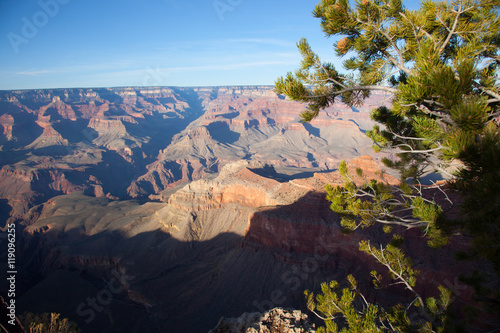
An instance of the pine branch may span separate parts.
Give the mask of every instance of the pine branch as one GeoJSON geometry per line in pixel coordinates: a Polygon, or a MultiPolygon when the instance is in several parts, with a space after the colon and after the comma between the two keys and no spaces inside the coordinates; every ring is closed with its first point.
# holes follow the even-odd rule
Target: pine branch
{"type": "Polygon", "coordinates": [[[398,144],[391,147],[396,148],[407,147],[411,150],[402,150],[398,153],[402,153],[421,154],[428,154],[442,150],[444,147],[440,145],[439,146],[438,148],[429,149],[423,150],[415,150],[411,145],[407,144],[398,144]]]}
{"type": "MultiPolygon", "coordinates": [[[[406,15],[402,12],[401,11],[400,16],[406,20],[411,27],[412,29],[413,34],[415,38],[416,43],[417,41],[418,46],[420,46],[420,40],[418,35],[417,32],[416,28],[412,21],[410,21],[406,15]]],[[[428,34],[428,35],[430,38],[432,37],[428,34]]]]}
{"type": "Polygon", "coordinates": [[[365,22],[361,20],[358,18],[355,20],[363,25],[366,25],[377,30],[378,31],[386,38],[393,47],[398,54],[401,62],[399,62],[388,52],[384,50],[380,49],[379,51],[383,53],[392,64],[399,69],[407,74],[411,74],[411,70],[405,67],[404,64],[404,59],[403,55],[400,50],[389,35],[378,26],[374,25],[369,22],[365,22]]]}
{"type": "Polygon", "coordinates": [[[484,93],[494,98],[489,100],[488,99],[488,104],[498,102],[500,102],[500,94],[493,91],[482,86],[478,83],[477,82],[473,82],[474,87],[480,90],[484,93]]]}
{"type": "Polygon", "coordinates": [[[349,87],[341,90],[333,91],[327,94],[319,95],[307,95],[302,97],[311,99],[320,98],[335,96],[341,95],[347,92],[366,90],[370,90],[384,91],[394,93],[398,90],[389,87],[381,86],[356,86],[354,87],[349,87]]]}
{"type": "MultiPolygon", "coordinates": [[[[425,304],[423,299],[409,283],[407,279],[403,275],[403,269],[398,272],[391,267],[390,261],[386,258],[384,253],[386,250],[380,244],[380,255],[382,260],[380,260],[373,250],[370,241],[366,242],[369,251],[372,256],[376,259],[384,266],[400,281],[405,285],[406,289],[410,290],[416,297],[421,306],[425,308],[425,304]]],[[[399,261],[399,256],[398,259],[399,261]]]]}
{"type": "Polygon", "coordinates": [[[374,219],[376,222],[387,225],[395,225],[405,227],[407,230],[415,228],[419,228],[424,227],[429,225],[429,223],[425,221],[415,220],[406,219],[401,219],[401,221],[397,221],[380,219],[376,218],[378,219],[374,219]]]}
{"type": "Polygon", "coordinates": [[[446,200],[453,206],[454,205],[453,201],[449,198],[448,194],[444,191],[441,185],[437,185],[436,182],[432,181],[430,182],[434,185],[433,186],[428,188],[432,188],[430,189],[436,188],[444,195],[446,200]]]}
{"type": "Polygon", "coordinates": [[[432,109],[432,105],[433,105],[441,106],[438,102],[430,100],[424,100],[422,103],[423,108],[419,106],[418,109],[423,112],[429,115],[437,117],[448,125],[454,125],[454,122],[452,118],[449,114],[449,113],[445,111],[435,110],[432,109]]]}
{"type": "MultiPolygon", "coordinates": [[[[405,63],[403,54],[394,41],[390,36],[385,30],[381,29],[379,25],[377,25],[377,31],[379,31],[390,43],[394,49],[398,54],[400,59],[399,64],[402,66],[396,66],[400,69],[406,73],[409,74],[412,72],[404,66],[404,62],[405,63]]],[[[389,59],[394,59],[395,62],[397,60],[395,59],[387,53],[389,59]]]]}
{"type": "Polygon", "coordinates": [[[400,139],[415,141],[427,141],[429,140],[425,138],[413,137],[408,137],[400,135],[392,131],[387,131],[387,132],[396,137],[400,139]]]}
{"type": "Polygon", "coordinates": [[[472,7],[467,9],[463,10],[463,0],[460,0],[460,3],[458,11],[454,11],[455,14],[456,12],[456,16],[453,25],[451,29],[450,30],[438,15],[438,18],[443,25],[449,32],[446,39],[445,40],[442,45],[439,49],[439,53],[442,53],[450,41],[453,35],[456,34],[456,30],[458,25],[460,16],[468,10],[472,9],[472,7]]]}

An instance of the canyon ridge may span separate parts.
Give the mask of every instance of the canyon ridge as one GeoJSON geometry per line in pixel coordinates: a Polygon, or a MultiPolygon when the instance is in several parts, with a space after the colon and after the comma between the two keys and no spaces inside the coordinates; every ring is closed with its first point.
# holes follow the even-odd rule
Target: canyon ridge
{"type": "MultiPolygon", "coordinates": [[[[360,239],[384,240],[386,236],[377,228],[345,235],[339,225],[340,217],[329,209],[324,188],[325,184],[342,184],[336,168],[341,160],[348,160],[351,169],[362,168],[368,177],[396,184],[398,179],[380,172],[380,155],[373,153],[370,140],[363,133],[374,125],[369,116],[371,108],[390,103],[390,96],[374,93],[361,108],[354,109],[339,103],[330,107],[311,123],[301,124],[299,114],[306,106],[275,94],[272,87],[140,87],[85,89],[55,89],[0,92],[0,216],[2,226],[16,223],[18,312],[57,312],[77,322],[84,332],[206,332],[217,325],[221,317],[238,317],[244,312],[264,312],[275,307],[292,307],[305,310],[304,289],[317,290],[322,282],[334,279],[343,280],[348,273],[354,273],[361,285],[367,286],[374,262],[357,250],[360,239]]],[[[410,236],[411,241],[406,250],[427,259],[414,264],[421,272],[421,294],[430,295],[436,287],[436,281],[456,282],[455,277],[463,267],[453,266],[453,250],[462,245],[453,243],[441,250],[430,250],[418,235],[410,236]]],[[[406,296],[401,290],[395,290],[384,299],[375,291],[366,296],[382,304],[406,296]]],[[[6,248],[1,248],[2,258],[6,258],[6,248]]],[[[7,270],[7,263],[2,260],[2,269],[7,270]]],[[[1,290],[9,289],[3,280],[1,290]]]]}

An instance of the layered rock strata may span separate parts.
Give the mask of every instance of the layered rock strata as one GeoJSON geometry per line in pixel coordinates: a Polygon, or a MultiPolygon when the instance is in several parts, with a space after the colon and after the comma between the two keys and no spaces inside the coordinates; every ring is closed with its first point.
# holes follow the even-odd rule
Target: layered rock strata
{"type": "MultiPolygon", "coordinates": [[[[305,106],[276,95],[271,87],[250,86],[246,87],[170,88],[166,87],[141,87],[8,91],[0,92],[0,168],[4,174],[10,170],[30,171],[40,174],[48,173],[64,176],[64,181],[71,183],[68,188],[81,189],[98,196],[124,199],[129,198],[167,200],[169,193],[182,183],[200,179],[206,175],[219,172],[224,165],[244,159],[272,164],[276,166],[309,168],[314,171],[335,169],[340,160],[371,153],[370,142],[362,132],[372,126],[369,116],[370,108],[386,103],[382,95],[373,95],[361,109],[351,109],[341,104],[333,105],[322,113],[320,117],[309,124],[300,124],[299,115],[305,106]]],[[[43,183],[43,177],[1,193],[0,202],[5,202],[5,209],[0,209],[0,224],[15,221],[31,207],[56,195],[67,194],[72,191],[52,191],[51,182],[43,183]],[[27,205],[17,202],[18,197],[26,198],[27,205]]]]}
{"type": "MultiPolygon", "coordinates": [[[[279,174],[271,167],[242,160],[225,166],[217,177],[195,181],[172,193],[166,203],[147,203],[141,205],[131,201],[111,201],[105,198],[92,198],[78,193],[54,198],[32,209],[25,217],[26,239],[21,247],[22,262],[29,263],[25,266],[27,290],[19,300],[19,307],[36,313],[49,308],[78,322],[86,333],[106,327],[110,332],[143,330],[176,332],[207,331],[222,317],[238,317],[244,312],[264,312],[279,305],[304,310],[303,289],[318,290],[320,283],[334,279],[343,281],[348,273],[355,274],[369,299],[383,305],[407,298],[405,291],[397,289],[384,294],[382,298],[371,287],[368,277],[371,270],[381,268],[369,257],[358,252],[358,243],[362,238],[385,243],[387,237],[377,228],[345,235],[340,232],[339,217],[329,210],[324,191],[325,180],[340,184],[340,176],[336,173],[319,173],[311,177],[282,181],[279,174]],[[112,295],[114,301],[101,306],[106,312],[93,311],[86,300],[110,288],[108,281],[116,281],[112,295]]],[[[432,295],[437,289],[436,281],[455,283],[454,278],[465,267],[452,264],[453,251],[447,248],[438,252],[428,249],[420,235],[409,235],[408,252],[425,259],[415,263],[421,274],[419,289],[423,295],[432,295]]],[[[381,177],[375,161],[367,156],[350,162],[350,169],[362,165],[376,177],[381,177]]],[[[386,181],[397,182],[393,177],[384,176],[386,181]]]]}

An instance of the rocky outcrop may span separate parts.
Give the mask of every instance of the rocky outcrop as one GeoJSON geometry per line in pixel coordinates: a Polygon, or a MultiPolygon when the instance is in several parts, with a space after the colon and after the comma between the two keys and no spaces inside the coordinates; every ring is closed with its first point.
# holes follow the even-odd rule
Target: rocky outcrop
{"type": "Polygon", "coordinates": [[[4,167],[0,169],[0,197],[5,199],[12,209],[10,213],[11,221],[21,218],[33,206],[41,203],[55,195],[72,193],[83,188],[76,186],[66,179],[65,174],[56,170],[39,170],[4,167]]]}
{"type": "Polygon", "coordinates": [[[57,96],[52,97],[52,102],[47,105],[40,108],[39,111],[39,115],[51,115],[54,117],[57,115],[63,119],[67,119],[72,121],[76,121],[77,117],[72,107],[61,100],[61,97],[57,96]]]}
{"type": "MultiPolygon", "coordinates": [[[[359,252],[358,244],[363,238],[382,243],[390,239],[377,227],[346,234],[341,233],[338,216],[329,209],[324,192],[325,181],[340,183],[339,173],[317,173],[310,177],[287,180],[271,166],[249,161],[241,161],[225,165],[218,175],[190,182],[166,197],[167,202],[141,204],[131,201],[111,201],[105,198],[92,198],[79,193],[56,197],[27,213],[24,245],[19,244],[21,260],[31,274],[24,278],[33,285],[19,300],[20,307],[49,307],[39,302],[47,297],[53,300],[54,310],[77,321],[84,331],[92,332],[106,326],[110,332],[128,330],[136,323],[150,331],[195,332],[208,331],[222,317],[239,317],[241,313],[258,311],[261,315],[246,315],[245,319],[263,317],[252,329],[267,331],[285,324],[296,330],[297,316],[265,311],[280,306],[305,310],[303,290],[319,290],[321,282],[332,280],[344,281],[347,274],[354,274],[367,299],[383,306],[395,304],[406,297],[405,290],[394,288],[381,294],[371,288],[369,273],[375,269],[384,272],[370,257],[359,252]],[[106,312],[95,313],[96,319],[89,324],[85,322],[86,317],[75,315],[74,309],[84,300],[108,288],[101,281],[116,279],[116,273],[128,282],[112,296],[117,300],[106,305],[106,312]],[[79,290],[91,290],[82,295],[72,297],[60,296],[75,293],[79,290]],[[190,320],[192,312],[199,314],[196,321],[190,320]],[[54,287],[65,292],[56,293],[54,287]]],[[[423,258],[415,264],[420,273],[417,288],[425,296],[435,295],[438,283],[456,284],[454,277],[467,268],[452,261],[453,253],[459,243],[440,250],[429,249],[421,235],[408,233],[404,248],[411,256],[423,258]]],[[[349,168],[366,167],[366,174],[382,178],[375,161],[367,156],[349,161],[349,168]]],[[[223,319],[221,329],[227,324],[242,321],[223,319]]],[[[461,296],[466,297],[469,291],[461,289],[461,296]]],[[[396,181],[385,175],[387,181],[396,181]]]]}
{"type": "MultiPolygon", "coordinates": [[[[214,87],[192,88],[142,87],[8,91],[0,94],[0,164],[22,169],[27,165],[33,170],[56,169],[61,173],[71,175],[67,179],[76,187],[99,196],[127,197],[167,201],[170,191],[181,183],[201,179],[206,175],[220,171],[224,165],[241,160],[260,161],[278,166],[308,168],[315,171],[335,169],[341,159],[354,157],[371,152],[370,143],[363,133],[371,124],[368,120],[369,104],[355,111],[337,103],[326,110],[310,124],[300,124],[299,115],[305,105],[276,95],[272,87],[260,86],[243,87],[214,87]],[[112,173],[120,176],[120,186],[114,178],[111,182],[102,170],[114,168],[112,173]],[[99,178],[97,182],[88,182],[90,174],[99,178]]],[[[368,102],[375,106],[383,102],[375,93],[368,102]]],[[[10,192],[9,198],[16,197],[16,192],[10,192]]]]}
{"type": "Polygon", "coordinates": [[[299,123],[299,113],[305,109],[302,104],[280,98],[269,87],[249,87],[247,88],[213,88],[197,89],[205,111],[202,116],[173,138],[171,143],[159,153],[158,160],[148,167],[148,172],[142,176],[140,184],[136,182],[127,190],[132,197],[147,192],[146,188],[154,188],[156,196],[174,180],[163,181],[160,187],[154,176],[162,166],[184,159],[192,161],[198,160],[203,162],[192,170],[190,176],[182,180],[195,180],[207,173],[219,170],[226,164],[243,159],[262,161],[278,166],[288,166],[323,169],[335,169],[340,160],[370,153],[370,141],[362,131],[370,127],[369,110],[348,110],[340,105],[335,105],[322,112],[319,117],[309,124],[299,123]]]}
{"type": "Polygon", "coordinates": [[[213,329],[208,333],[309,333],[315,332],[315,325],[310,322],[307,315],[298,310],[288,309],[276,308],[264,313],[246,313],[237,318],[221,318],[217,326],[213,329]]]}
{"type": "Polygon", "coordinates": [[[68,146],[68,140],[64,139],[61,134],[54,129],[50,121],[50,116],[44,117],[39,115],[39,120],[35,123],[44,130],[43,131],[42,134],[33,142],[26,146],[27,149],[37,149],[50,147],[57,146],[68,146]]]}
{"type": "Polygon", "coordinates": [[[75,105],[75,109],[76,108],[83,119],[89,119],[94,117],[99,114],[103,115],[105,111],[106,112],[109,111],[109,104],[105,103],[106,104],[102,104],[98,102],[97,105],[95,100],[89,100],[88,102],[81,104],[79,104],[75,105]]]}
{"type": "Polygon", "coordinates": [[[3,133],[2,133],[6,140],[9,141],[12,139],[12,128],[14,124],[14,118],[9,114],[4,114],[0,116],[0,124],[3,128],[3,133]]]}
{"type": "Polygon", "coordinates": [[[117,119],[108,119],[92,118],[89,122],[88,127],[94,129],[101,135],[108,133],[120,135],[125,135],[127,131],[121,120],[117,119]]]}
{"type": "Polygon", "coordinates": [[[205,210],[218,207],[225,203],[235,203],[241,205],[255,208],[263,206],[268,206],[277,205],[285,201],[278,196],[281,189],[280,183],[274,180],[262,177],[252,172],[249,168],[253,168],[261,166],[263,164],[244,161],[240,161],[225,166],[221,171],[220,175],[215,180],[206,180],[204,179],[193,182],[174,193],[169,199],[169,204],[181,210],[205,210]]]}

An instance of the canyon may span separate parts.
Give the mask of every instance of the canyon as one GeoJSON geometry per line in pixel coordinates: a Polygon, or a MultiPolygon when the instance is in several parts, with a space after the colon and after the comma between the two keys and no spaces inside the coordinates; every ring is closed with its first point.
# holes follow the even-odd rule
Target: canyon
{"type": "MultiPolygon", "coordinates": [[[[221,317],[237,317],[244,312],[262,312],[278,306],[293,307],[306,312],[303,289],[317,290],[322,282],[334,279],[342,281],[348,273],[353,273],[368,291],[366,296],[380,304],[389,304],[409,295],[402,289],[381,292],[370,288],[369,271],[379,269],[372,259],[358,251],[358,242],[364,238],[377,242],[389,241],[387,237],[378,227],[350,234],[342,234],[338,215],[332,212],[325,198],[324,184],[341,184],[341,178],[337,171],[315,173],[310,177],[282,181],[272,166],[250,161],[239,161],[225,165],[215,178],[194,181],[180,188],[165,202],[140,203],[134,200],[118,201],[103,197],[92,197],[80,192],[55,197],[31,209],[22,221],[24,237],[18,244],[23,264],[19,288],[26,291],[17,301],[20,308],[35,312],[56,311],[76,321],[85,332],[106,331],[205,332],[215,326],[221,317]]],[[[424,296],[434,295],[438,282],[445,281],[454,284],[463,264],[451,260],[458,243],[439,250],[429,249],[420,235],[410,233],[407,237],[409,254],[424,259],[415,264],[421,272],[419,290],[424,296]]],[[[369,155],[350,160],[350,170],[360,167],[373,171],[366,176],[393,183],[398,181],[390,175],[380,176],[376,163],[369,155]]]]}
{"type": "Polygon", "coordinates": [[[41,203],[56,195],[81,191],[94,196],[124,199],[131,198],[161,201],[167,192],[181,183],[202,178],[206,174],[217,173],[225,164],[243,159],[262,161],[278,166],[319,170],[333,170],[340,160],[370,153],[370,142],[362,133],[372,125],[369,115],[370,109],[388,102],[388,96],[374,95],[365,107],[356,110],[339,103],[326,110],[320,118],[309,124],[301,124],[298,119],[305,106],[276,95],[271,87],[213,87],[199,88],[129,87],[125,88],[32,90],[0,92],[0,217],[3,222],[19,219],[33,206],[41,203]]]}
{"type": "MultiPolygon", "coordinates": [[[[84,332],[206,332],[215,327],[221,318],[239,317],[244,312],[265,312],[276,307],[292,307],[307,312],[303,293],[305,289],[318,290],[322,282],[334,279],[344,281],[347,274],[354,274],[370,300],[382,305],[391,304],[408,295],[406,291],[397,288],[382,292],[370,288],[369,272],[377,267],[372,259],[358,251],[358,242],[365,238],[377,243],[389,240],[378,227],[342,234],[339,216],[330,210],[324,185],[343,183],[337,169],[340,160],[347,160],[350,170],[362,168],[367,176],[395,185],[398,179],[381,171],[380,154],[373,153],[370,140],[364,134],[373,124],[369,117],[370,109],[390,102],[388,95],[374,94],[363,107],[354,110],[338,102],[309,124],[300,123],[299,116],[305,105],[276,95],[271,87],[202,87],[198,88],[130,87],[101,89],[64,89],[0,92],[0,103],[0,216],[2,224],[16,223],[18,311],[57,312],[77,322],[84,332]]],[[[453,259],[453,252],[467,245],[467,240],[458,239],[439,250],[429,249],[420,234],[409,232],[404,246],[409,255],[421,258],[414,266],[421,271],[418,288],[424,296],[435,295],[438,283],[457,284],[456,277],[465,267],[453,259]]],[[[7,271],[7,262],[1,261],[1,269],[7,271]]],[[[462,296],[470,295],[470,290],[462,289],[462,296]]],[[[6,281],[1,281],[1,290],[6,290],[6,281]]]]}

